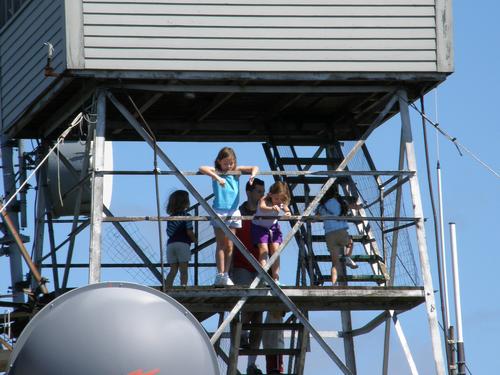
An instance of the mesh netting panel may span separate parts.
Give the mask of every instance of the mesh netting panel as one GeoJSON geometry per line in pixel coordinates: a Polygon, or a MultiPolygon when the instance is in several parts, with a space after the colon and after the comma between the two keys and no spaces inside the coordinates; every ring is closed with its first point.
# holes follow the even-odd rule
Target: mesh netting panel
{"type": "MultiPolygon", "coordinates": [[[[198,244],[200,245],[214,239],[214,232],[213,228],[208,221],[200,221],[198,224],[198,244]]],[[[215,270],[215,265],[207,267],[200,267],[198,272],[199,282],[200,285],[212,285],[216,271],[215,270]]],[[[198,264],[214,264],[215,260],[215,244],[214,244],[202,249],[198,254],[198,264]]],[[[200,206],[198,216],[204,216],[208,215],[205,209],[200,206]]],[[[194,261],[194,257],[192,260],[194,261]]]]}
{"type": "MultiPolygon", "coordinates": [[[[407,229],[403,229],[398,231],[398,239],[394,286],[409,286],[420,285],[419,275],[415,260],[415,256],[410,231],[415,230],[411,227],[407,229]]],[[[369,220],[368,224],[372,235],[376,241],[374,245],[382,257],[386,260],[387,268],[389,272],[392,251],[393,233],[385,233],[385,246],[382,246],[382,229],[386,230],[394,226],[394,222],[388,221],[383,223],[369,220]]],[[[375,176],[353,176],[352,178],[360,198],[364,204],[376,201],[380,197],[380,193],[375,176]]],[[[277,150],[280,157],[304,157],[312,158],[317,148],[309,147],[294,147],[295,156],[290,146],[277,146],[277,150]]],[[[360,151],[354,157],[348,165],[348,169],[354,171],[369,171],[370,167],[365,155],[360,151]]],[[[395,204],[396,196],[395,192],[385,197],[383,201],[384,216],[395,216],[395,204]]],[[[372,275],[374,271],[369,263],[359,262],[356,270],[348,269],[348,274],[355,275],[372,275]]],[[[325,242],[313,242],[314,255],[330,255],[325,242]]],[[[369,216],[382,216],[380,201],[367,208],[365,214],[369,216]]],[[[324,235],[323,224],[319,222],[310,224],[311,236],[324,235]]],[[[318,266],[322,275],[331,275],[331,262],[318,262],[318,266]]],[[[361,243],[355,242],[353,251],[353,255],[365,255],[366,251],[361,243]]],[[[321,188],[321,185],[310,185],[308,195],[311,201],[321,188]]],[[[293,196],[305,196],[304,185],[300,184],[293,189],[293,196]]],[[[345,141],[342,145],[342,151],[345,156],[355,143],[345,141]]],[[[362,234],[354,224],[350,222],[348,231],[352,234],[362,234]]],[[[298,210],[297,214],[303,213],[306,208],[306,203],[296,203],[298,210]]],[[[284,169],[288,171],[298,170],[297,166],[285,164],[284,169]]],[[[309,171],[325,170],[325,166],[312,166],[309,171]]],[[[369,285],[373,286],[373,282],[357,282],[356,285],[369,285]]],[[[406,216],[403,199],[400,216],[406,216]]],[[[326,158],[326,150],[317,156],[321,158],[326,158]]],[[[399,225],[406,224],[402,221],[399,225]]]]}
{"type": "MultiPolygon", "coordinates": [[[[143,263],[132,247],[112,224],[103,225],[102,241],[103,245],[103,263],[122,264],[126,263],[139,264],[143,263]]],[[[140,225],[133,222],[121,224],[128,234],[147,257],[154,264],[160,264],[160,256],[157,244],[157,223],[141,223],[140,225]],[[147,240],[149,238],[152,243],[147,240]]],[[[210,244],[199,251],[198,256],[198,285],[208,285],[212,283],[215,273],[214,269],[215,249],[215,244],[210,244]]],[[[131,281],[147,285],[159,285],[160,283],[149,269],[145,267],[126,267],[121,270],[127,273],[131,281]]],[[[197,229],[198,245],[209,243],[214,237],[213,228],[208,221],[193,222],[197,229]]],[[[192,255],[189,270],[189,284],[193,285],[195,278],[195,256],[192,255]]],[[[193,209],[188,212],[192,215],[196,215],[203,216],[208,215],[202,207],[198,207],[199,211],[197,212],[193,209]]],[[[180,285],[180,276],[178,272],[174,285],[180,285]]],[[[167,262],[165,253],[166,245],[163,246],[164,256],[164,262],[167,262]]],[[[165,266],[165,274],[169,270],[168,266],[165,266]]],[[[164,236],[164,242],[166,242],[166,233],[164,236]]],[[[167,225],[163,225],[164,231],[167,225]]],[[[161,272],[160,266],[157,271],[161,272]]]]}
{"type": "MultiPolygon", "coordinates": [[[[102,263],[122,264],[125,263],[139,264],[143,263],[132,247],[112,224],[103,225],[102,238],[102,263]]],[[[121,224],[137,245],[152,263],[160,263],[160,258],[159,250],[155,251],[152,245],[143,234],[143,230],[135,222],[130,222],[121,224]]],[[[126,267],[124,269],[131,279],[131,281],[146,285],[159,285],[160,283],[149,269],[144,267],[126,267]]]]}
{"type": "MultiPolygon", "coordinates": [[[[415,255],[409,233],[409,229],[403,229],[398,231],[398,241],[395,273],[393,286],[410,286],[419,285],[419,278],[418,271],[415,260],[415,255]]],[[[385,235],[385,243],[382,247],[382,229],[388,229],[394,227],[394,222],[390,221],[384,223],[371,221],[370,227],[377,244],[380,254],[386,259],[387,269],[391,268],[390,261],[392,252],[393,232],[390,232],[385,235]]],[[[358,192],[364,204],[368,204],[377,200],[380,195],[376,180],[374,176],[352,176],[358,192]]],[[[369,171],[370,167],[363,153],[358,152],[348,165],[349,169],[355,171],[369,171]]],[[[396,193],[394,192],[383,198],[384,216],[395,216],[396,200],[396,193]]],[[[366,209],[367,216],[381,216],[381,204],[378,202],[366,209]]],[[[342,147],[344,155],[354,146],[355,142],[345,142],[342,147]]],[[[398,216],[406,217],[406,213],[404,207],[404,194],[403,196],[401,212],[398,216]]]]}

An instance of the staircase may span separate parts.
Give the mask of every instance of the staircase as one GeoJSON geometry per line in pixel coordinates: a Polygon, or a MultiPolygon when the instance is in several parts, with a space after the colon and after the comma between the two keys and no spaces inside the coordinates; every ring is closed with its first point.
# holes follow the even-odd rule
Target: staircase
{"type": "MultiPolygon", "coordinates": [[[[283,356],[283,364],[284,370],[283,374],[294,375],[299,375],[303,374],[305,361],[305,356],[308,349],[308,335],[302,324],[296,322],[295,317],[292,316],[283,323],[252,323],[244,324],[240,321],[233,321],[231,328],[231,343],[228,360],[229,364],[228,368],[227,375],[244,375],[237,370],[239,358],[251,355],[264,356],[273,356],[278,355],[283,356]],[[258,349],[242,348],[241,343],[242,332],[245,331],[251,332],[256,330],[260,330],[268,333],[272,331],[277,335],[284,334],[284,330],[291,333],[290,340],[284,340],[283,345],[289,341],[289,347],[268,347],[264,341],[262,346],[258,349]]],[[[265,375],[265,368],[261,369],[265,375]]]]}
{"type": "MultiPolygon", "coordinates": [[[[322,263],[332,263],[328,251],[325,255],[325,237],[322,231],[322,225],[306,222],[297,233],[295,238],[299,251],[299,259],[297,273],[297,285],[322,285],[331,281],[331,275],[326,273],[325,268],[330,269],[330,267],[320,267],[322,263]]],[[[320,171],[335,170],[344,157],[340,143],[336,142],[325,146],[320,146],[308,157],[300,155],[296,147],[291,145],[281,146],[270,143],[262,144],[271,169],[282,171],[308,171],[313,169],[320,171]]],[[[388,279],[387,269],[371,228],[369,221],[356,223],[356,227],[359,234],[352,236],[354,242],[359,243],[364,250],[364,254],[356,254],[353,258],[356,262],[367,263],[371,272],[364,274],[347,274],[344,269],[344,276],[340,276],[338,280],[341,284],[351,282],[363,282],[374,283],[378,285],[385,284],[388,279]]],[[[275,180],[283,180],[288,184],[292,197],[290,208],[293,215],[300,215],[305,209],[329,177],[313,175],[289,176],[275,176],[275,180]]],[[[344,194],[356,197],[361,204],[353,177],[348,177],[344,188],[344,194]]],[[[358,212],[350,212],[354,215],[367,216],[363,209],[358,212]]],[[[291,227],[296,223],[290,222],[291,227]]]]}

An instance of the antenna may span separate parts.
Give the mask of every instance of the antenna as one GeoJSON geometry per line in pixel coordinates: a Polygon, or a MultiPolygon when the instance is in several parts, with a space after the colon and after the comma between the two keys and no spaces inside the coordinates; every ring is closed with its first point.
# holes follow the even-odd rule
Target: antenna
{"type": "Polygon", "coordinates": [[[458,375],[466,375],[465,367],[466,368],[464,347],[462,325],[462,315],[460,291],[457,247],[456,234],[456,227],[455,223],[451,222],[449,223],[450,229],[450,239],[452,259],[453,273],[454,286],[455,308],[457,332],[457,353],[458,375]]]}

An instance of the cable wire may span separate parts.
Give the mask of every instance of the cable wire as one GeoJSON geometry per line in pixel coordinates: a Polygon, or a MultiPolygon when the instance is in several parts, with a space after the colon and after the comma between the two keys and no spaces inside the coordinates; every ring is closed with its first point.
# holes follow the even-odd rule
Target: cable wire
{"type": "Polygon", "coordinates": [[[4,211],[12,201],[15,198],[28,182],[31,178],[37,171],[45,162],[53,151],[54,151],[70,132],[71,130],[81,122],[82,118],[82,113],[79,113],[72,122],[66,130],[59,136],[55,145],[51,148],[47,154],[30,174],[26,179],[20,186],[11,196],[5,203],[1,209],[0,207],[0,213],[4,211]]]}
{"type": "Polygon", "coordinates": [[[438,123],[436,123],[431,120],[423,113],[417,108],[415,104],[407,101],[406,102],[422,116],[428,124],[432,125],[436,130],[453,143],[456,147],[460,155],[463,157],[462,150],[468,153],[469,155],[497,177],[500,178],[500,173],[496,171],[486,163],[484,162],[477,156],[465,146],[458,141],[457,138],[452,136],[447,133],[440,127],[438,123]]]}
{"type": "MultiPolygon", "coordinates": [[[[428,143],[424,116],[422,118],[422,126],[424,141],[424,145],[427,175],[428,185],[432,211],[435,240],[435,246],[437,262],[439,288],[439,292],[441,312],[441,318],[444,326],[446,326],[445,309],[444,301],[445,301],[443,282],[443,273],[441,267],[442,262],[441,259],[441,251],[440,247],[438,222],[435,203],[430,166],[428,143]]],[[[446,327],[442,327],[446,345],[448,348],[448,336],[447,327],[446,327]]],[[[425,109],[423,95],[420,99],[421,112],[425,114],[425,109]]],[[[451,360],[449,350],[445,350],[448,366],[449,367],[451,360]]]]}

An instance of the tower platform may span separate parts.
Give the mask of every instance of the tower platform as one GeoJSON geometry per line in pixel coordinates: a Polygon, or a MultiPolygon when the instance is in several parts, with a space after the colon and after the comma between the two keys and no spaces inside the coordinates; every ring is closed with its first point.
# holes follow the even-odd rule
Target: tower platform
{"type": "MultiPolygon", "coordinates": [[[[302,311],[375,310],[390,310],[403,311],[411,309],[425,302],[424,291],[422,287],[380,287],[358,286],[307,287],[286,286],[281,289],[302,311]]],[[[182,304],[194,314],[205,312],[221,312],[231,310],[241,297],[248,297],[243,311],[288,311],[288,309],[281,301],[269,288],[262,288],[250,289],[237,286],[225,288],[201,287],[176,288],[170,289],[165,292],[182,304]]]]}

